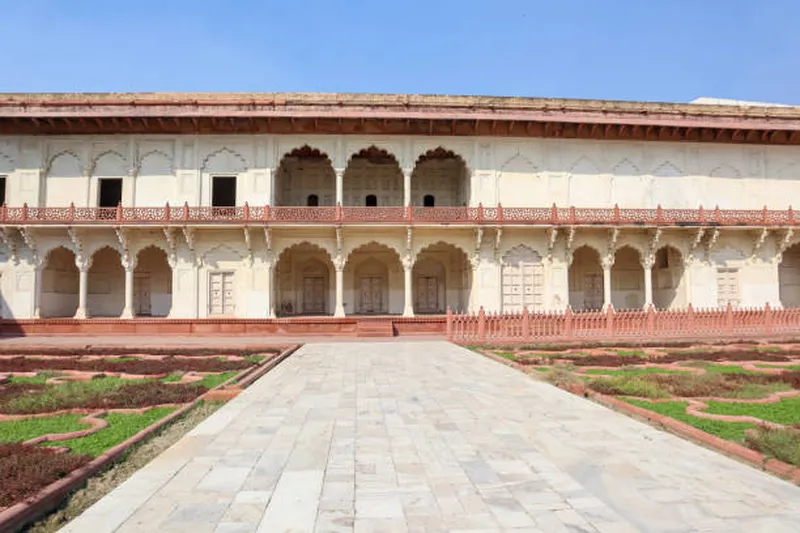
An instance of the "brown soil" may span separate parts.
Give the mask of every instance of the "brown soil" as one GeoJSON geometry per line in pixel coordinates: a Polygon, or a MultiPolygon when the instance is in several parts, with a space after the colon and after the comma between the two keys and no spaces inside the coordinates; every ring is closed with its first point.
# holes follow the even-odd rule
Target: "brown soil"
{"type": "Polygon", "coordinates": [[[104,359],[72,357],[58,357],[40,358],[24,356],[26,357],[0,357],[0,373],[21,372],[36,372],[48,370],[72,370],[146,375],[162,375],[177,371],[210,372],[225,372],[245,369],[255,364],[244,359],[227,360],[223,361],[215,357],[181,357],[169,356],[162,358],[144,358],[133,360],[125,360],[115,361],[111,358],[104,359]]]}

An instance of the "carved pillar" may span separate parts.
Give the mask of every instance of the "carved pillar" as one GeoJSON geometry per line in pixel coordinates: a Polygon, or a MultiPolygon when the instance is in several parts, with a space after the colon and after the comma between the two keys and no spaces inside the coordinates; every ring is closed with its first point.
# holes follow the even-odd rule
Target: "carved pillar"
{"type": "Polygon", "coordinates": [[[404,196],[403,205],[407,207],[411,205],[411,176],[414,169],[403,169],[403,184],[404,196]]]}
{"type": "Polygon", "coordinates": [[[274,300],[274,281],[273,277],[274,273],[274,260],[269,260],[265,262],[266,272],[266,305],[268,318],[276,318],[274,300]]]}
{"type": "Polygon", "coordinates": [[[611,272],[614,262],[614,255],[606,256],[602,261],[603,279],[603,309],[608,309],[612,302],[611,297],[612,292],[611,289],[611,272]]]}
{"type": "Polygon", "coordinates": [[[74,318],[79,319],[86,319],[88,316],[87,310],[88,290],[88,272],[90,265],[88,261],[83,259],[76,259],[76,265],[79,271],[79,289],[78,306],[74,318]]]}
{"type": "Polygon", "coordinates": [[[336,169],[335,173],[336,175],[335,187],[336,191],[336,205],[343,205],[343,181],[344,169],[336,169]]]}
{"type": "Polygon", "coordinates": [[[335,275],[335,302],[334,317],[344,317],[345,315],[343,297],[343,272],[345,264],[345,259],[341,256],[337,256],[334,261],[335,275]]]}
{"type": "Polygon", "coordinates": [[[44,261],[39,261],[35,266],[34,289],[34,307],[33,318],[41,318],[41,312],[40,308],[41,306],[42,284],[42,273],[45,266],[44,261]]]}
{"type": "Polygon", "coordinates": [[[121,316],[121,318],[129,319],[134,317],[133,309],[134,303],[134,265],[129,261],[124,261],[123,264],[125,275],[124,307],[121,316]]]}
{"type": "Polygon", "coordinates": [[[654,265],[654,257],[648,256],[641,262],[644,273],[644,286],[645,296],[644,309],[649,309],[653,304],[652,269],[654,265]]]}
{"type": "Polygon", "coordinates": [[[403,259],[404,279],[404,307],[403,316],[408,317],[414,317],[413,302],[412,281],[413,261],[409,258],[403,259]]]}

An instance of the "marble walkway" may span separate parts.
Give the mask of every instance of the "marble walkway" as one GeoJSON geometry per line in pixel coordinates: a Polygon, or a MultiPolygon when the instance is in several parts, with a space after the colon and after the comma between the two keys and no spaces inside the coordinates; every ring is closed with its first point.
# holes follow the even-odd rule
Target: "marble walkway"
{"type": "Polygon", "coordinates": [[[800,488],[526,376],[500,364],[445,342],[308,344],[71,523],[62,532],[172,533],[395,532],[423,533],[560,532],[700,532],[795,533],[800,531],[800,488]]]}

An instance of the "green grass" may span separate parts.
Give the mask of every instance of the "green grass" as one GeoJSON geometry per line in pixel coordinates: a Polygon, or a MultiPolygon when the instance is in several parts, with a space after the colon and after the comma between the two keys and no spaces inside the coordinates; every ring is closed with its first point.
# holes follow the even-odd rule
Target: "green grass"
{"type": "Polygon", "coordinates": [[[623,376],[635,376],[653,374],[690,374],[686,371],[651,367],[645,367],[643,368],[631,368],[609,369],[589,369],[585,370],[585,374],[596,375],[623,376]]]}
{"type": "Polygon", "coordinates": [[[766,353],[779,353],[784,351],[784,349],[780,347],[774,346],[758,346],[757,348],[756,346],[756,351],[766,353]]]}
{"type": "Polygon", "coordinates": [[[713,348],[693,348],[695,349],[679,350],[668,353],[673,353],[679,355],[689,355],[708,354],[717,352],[720,350],[713,348]]]}
{"type": "Polygon", "coordinates": [[[167,376],[162,379],[161,378],[161,382],[166,383],[175,382],[179,382],[181,381],[184,374],[184,372],[177,371],[171,373],[167,376]]]}
{"type": "Polygon", "coordinates": [[[225,382],[231,378],[237,375],[241,371],[233,371],[217,374],[213,374],[202,377],[204,378],[199,383],[207,389],[211,389],[225,382]]]}
{"type": "Polygon", "coordinates": [[[121,357],[105,358],[106,363],[107,362],[114,363],[120,363],[138,361],[139,359],[138,357],[128,356],[119,356],[121,357]]]}
{"type": "Polygon", "coordinates": [[[653,403],[641,400],[627,399],[623,399],[628,403],[669,417],[697,428],[708,433],[730,441],[741,442],[745,439],[745,431],[755,426],[754,424],[741,422],[729,422],[704,419],[690,415],[685,412],[688,402],[665,402],[653,403]]]}
{"type": "Polygon", "coordinates": [[[592,389],[604,394],[631,396],[657,399],[668,398],[670,394],[656,383],[636,376],[627,376],[623,375],[606,378],[596,378],[591,381],[590,385],[592,389]]]}
{"type": "Polygon", "coordinates": [[[775,403],[763,404],[732,403],[712,401],[708,402],[709,407],[705,411],[709,413],[727,415],[740,415],[756,417],[762,420],[774,422],[787,425],[800,424],[800,397],[794,397],[792,398],[785,398],[780,401],[775,403]]]}
{"type": "Polygon", "coordinates": [[[51,371],[45,371],[37,373],[35,376],[11,376],[9,381],[12,383],[21,384],[44,384],[50,379],[57,376],[61,375],[60,373],[51,371]]]}
{"type": "Polygon", "coordinates": [[[709,373],[734,374],[745,374],[756,375],[761,373],[755,371],[745,370],[743,367],[735,365],[725,365],[711,364],[707,364],[702,367],[709,373]]]}
{"type": "Polygon", "coordinates": [[[86,429],[91,426],[78,422],[84,415],[76,414],[66,414],[50,417],[41,417],[21,420],[7,421],[0,422],[0,441],[9,442],[23,442],[43,435],[55,433],[66,433],[86,429]]]}
{"type": "Polygon", "coordinates": [[[642,350],[628,350],[618,349],[614,350],[617,356],[626,357],[638,357],[642,358],[647,356],[642,350]]]}
{"type": "Polygon", "coordinates": [[[542,366],[531,366],[531,368],[539,372],[543,372],[544,373],[552,371],[552,367],[542,366]]]}
{"type": "Polygon", "coordinates": [[[255,355],[250,355],[246,357],[246,361],[251,364],[257,364],[264,360],[264,356],[253,354],[255,355]]]}
{"type": "Polygon", "coordinates": [[[517,361],[517,357],[513,354],[508,352],[495,352],[495,355],[511,361],[517,361]]]}
{"type": "Polygon", "coordinates": [[[764,364],[760,363],[755,365],[755,366],[759,368],[778,369],[788,371],[800,371],[800,365],[784,365],[764,364]]]}
{"type": "Polygon", "coordinates": [[[787,383],[747,383],[737,390],[724,392],[720,395],[727,398],[746,399],[754,399],[767,397],[772,393],[792,390],[792,386],[787,383]]]}
{"type": "Polygon", "coordinates": [[[88,436],[59,442],[46,443],[51,446],[68,446],[73,454],[85,454],[97,456],[130,438],[143,429],[155,423],[175,410],[175,408],[153,408],[141,414],[121,413],[110,413],[104,417],[109,423],[108,427],[88,436]]]}
{"type": "Polygon", "coordinates": [[[80,398],[87,398],[95,394],[116,389],[126,384],[141,382],[147,380],[124,380],[120,378],[107,376],[89,381],[70,381],[53,385],[48,385],[40,394],[25,395],[12,398],[1,406],[13,412],[27,411],[34,412],[42,412],[58,410],[67,400],[70,405],[80,405],[80,398]]]}
{"type": "Polygon", "coordinates": [[[753,435],[748,434],[745,439],[746,444],[750,447],[765,454],[766,455],[796,466],[800,466],[800,431],[786,428],[782,429],[763,427],[757,427],[753,435]]]}

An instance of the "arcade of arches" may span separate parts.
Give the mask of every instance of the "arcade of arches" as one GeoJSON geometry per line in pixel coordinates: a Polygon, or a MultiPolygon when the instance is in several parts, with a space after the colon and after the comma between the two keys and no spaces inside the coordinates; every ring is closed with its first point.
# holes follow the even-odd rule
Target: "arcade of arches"
{"type": "Polygon", "coordinates": [[[276,171],[275,182],[275,206],[334,206],[338,203],[344,206],[402,206],[409,205],[429,207],[442,206],[463,206],[468,204],[468,170],[463,159],[455,153],[440,147],[429,151],[419,157],[413,168],[403,169],[395,156],[386,150],[373,146],[361,150],[351,156],[344,169],[336,170],[327,154],[306,145],[284,154],[276,171]]]}

